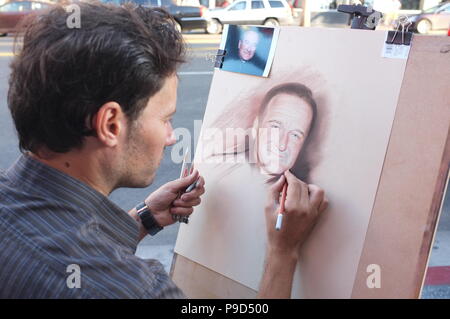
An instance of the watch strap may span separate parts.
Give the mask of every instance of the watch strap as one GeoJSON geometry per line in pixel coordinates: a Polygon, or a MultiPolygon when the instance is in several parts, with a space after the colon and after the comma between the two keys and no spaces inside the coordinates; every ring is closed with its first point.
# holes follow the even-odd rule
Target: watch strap
{"type": "Polygon", "coordinates": [[[163,227],[158,224],[153,215],[151,211],[145,203],[144,201],[136,206],[136,210],[139,217],[144,227],[150,235],[154,236],[157,233],[163,229],[163,227]]]}

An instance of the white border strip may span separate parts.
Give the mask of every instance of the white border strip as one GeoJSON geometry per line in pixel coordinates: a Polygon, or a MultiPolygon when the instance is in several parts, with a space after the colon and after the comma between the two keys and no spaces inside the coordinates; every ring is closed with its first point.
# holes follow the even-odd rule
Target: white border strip
{"type": "Polygon", "coordinates": [[[277,28],[274,28],[274,31],[271,43],[271,45],[268,57],[266,64],[266,66],[263,73],[263,77],[268,77],[273,61],[277,45],[280,30],[277,26],[277,28]]]}

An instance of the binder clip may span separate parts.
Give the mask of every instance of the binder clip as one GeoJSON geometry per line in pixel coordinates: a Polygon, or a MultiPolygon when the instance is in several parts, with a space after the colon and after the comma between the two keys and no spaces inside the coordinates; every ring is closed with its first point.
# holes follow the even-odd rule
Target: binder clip
{"type": "Polygon", "coordinates": [[[217,68],[222,68],[226,53],[226,50],[221,50],[220,48],[217,52],[215,60],[215,64],[214,67],[217,68]]]}
{"type": "Polygon", "coordinates": [[[410,46],[412,38],[412,32],[409,32],[408,30],[412,23],[411,22],[408,18],[407,16],[400,16],[398,20],[398,23],[395,31],[388,31],[388,35],[386,41],[387,44],[405,45],[410,46]],[[402,28],[401,33],[401,37],[399,37],[398,38],[400,26],[402,28]]]}

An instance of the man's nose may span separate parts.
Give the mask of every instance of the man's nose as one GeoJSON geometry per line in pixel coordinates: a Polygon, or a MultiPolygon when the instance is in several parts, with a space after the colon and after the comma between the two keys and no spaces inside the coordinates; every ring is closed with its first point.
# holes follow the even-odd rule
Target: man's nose
{"type": "Polygon", "coordinates": [[[175,144],[177,141],[175,133],[173,129],[170,124],[168,135],[166,141],[166,146],[170,146],[175,144]]]}
{"type": "Polygon", "coordinates": [[[288,136],[287,132],[280,131],[279,148],[280,151],[282,152],[286,151],[288,142],[288,136]]]}

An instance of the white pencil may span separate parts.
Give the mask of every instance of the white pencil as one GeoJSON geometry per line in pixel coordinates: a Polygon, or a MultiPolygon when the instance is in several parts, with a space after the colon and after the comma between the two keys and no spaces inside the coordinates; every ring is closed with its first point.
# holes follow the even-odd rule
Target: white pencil
{"type": "Polygon", "coordinates": [[[286,181],[283,187],[282,192],[279,209],[278,213],[277,218],[275,229],[278,231],[281,229],[284,211],[285,211],[285,204],[287,189],[287,183],[286,181]]]}
{"type": "Polygon", "coordinates": [[[182,178],[186,176],[185,173],[187,163],[186,162],[187,156],[189,152],[189,148],[187,148],[184,156],[181,169],[180,178],[182,178]]]}

